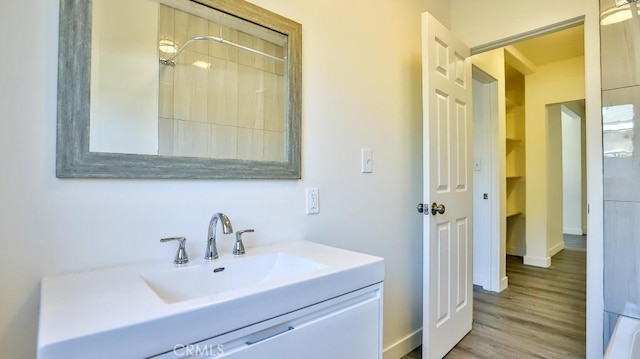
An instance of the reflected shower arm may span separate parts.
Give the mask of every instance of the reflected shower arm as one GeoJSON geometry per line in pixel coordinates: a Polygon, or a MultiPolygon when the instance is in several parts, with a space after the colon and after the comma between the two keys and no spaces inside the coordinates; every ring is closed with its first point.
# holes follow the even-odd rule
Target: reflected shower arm
{"type": "Polygon", "coordinates": [[[175,58],[183,52],[187,46],[194,42],[199,41],[212,41],[222,43],[252,53],[269,58],[270,59],[282,62],[284,62],[287,58],[279,58],[269,54],[226,40],[220,37],[210,36],[197,36],[190,39],[175,52],[170,58],[166,59],[160,58],[160,62],[162,65],[175,66],[175,58]]]}

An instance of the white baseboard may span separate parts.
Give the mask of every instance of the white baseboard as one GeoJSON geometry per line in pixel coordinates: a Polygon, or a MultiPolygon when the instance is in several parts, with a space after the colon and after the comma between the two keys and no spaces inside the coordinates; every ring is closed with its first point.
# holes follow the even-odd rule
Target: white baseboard
{"type": "Polygon", "coordinates": [[[523,264],[528,265],[546,268],[550,267],[551,263],[551,258],[549,257],[540,257],[528,256],[524,256],[523,259],[523,264]]]}
{"type": "Polygon", "coordinates": [[[563,228],[563,232],[564,234],[575,235],[580,235],[580,236],[584,234],[581,228],[563,228]]]}
{"type": "Polygon", "coordinates": [[[502,278],[500,282],[500,288],[499,290],[500,292],[508,288],[508,277],[506,276],[502,278]]]}
{"type": "Polygon", "coordinates": [[[564,243],[565,242],[561,241],[559,243],[549,249],[548,256],[551,257],[552,257],[559,252],[564,249],[564,243]]]}
{"type": "Polygon", "coordinates": [[[490,292],[498,293],[502,291],[508,287],[508,278],[505,276],[496,283],[492,282],[486,287],[483,286],[483,289],[487,291],[492,291],[490,292]]]}
{"type": "Polygon", "coordinates": [[[414,332],[403,338],[386,348],[383,352],[383,359],[399,359],[406,355],[422,344],[422,329],[419,329],[414,332]]]}

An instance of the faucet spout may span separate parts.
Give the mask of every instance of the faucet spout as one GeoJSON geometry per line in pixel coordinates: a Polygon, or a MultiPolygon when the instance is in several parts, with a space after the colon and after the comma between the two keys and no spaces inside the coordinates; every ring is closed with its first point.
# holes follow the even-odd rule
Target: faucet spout
{"type": "Polygon", "coordinates": [[[228,234],[233,232],[232,226],[230,220],[225,214],[221,213],[215,213],[211,218],[209,223],[208,234],[207,246],[204,259],[209,260],[217,259],[219,255],[218,254],[216,240],[216,230],[218,221],[221,221],[223,233],[228,234]]]}

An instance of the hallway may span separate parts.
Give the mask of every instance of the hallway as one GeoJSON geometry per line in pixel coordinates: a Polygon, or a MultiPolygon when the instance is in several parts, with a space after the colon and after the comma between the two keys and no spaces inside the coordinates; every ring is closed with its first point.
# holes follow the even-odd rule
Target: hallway
{"type": "MultiPolygon", "coordinates": [[[[521,257],[507,256],[507,272],[510,287],[501,293],[488,292],[478,287],[474,287],[474,321],[472,330],[445,358],[451,359],[464,358],[584,358],[586,354],[586,251],[566,249],[553,256],[551,268],[541,268],[523,265],[521,257]]],[[[402,359],[421,359],[420,347],[402,359]]]]}

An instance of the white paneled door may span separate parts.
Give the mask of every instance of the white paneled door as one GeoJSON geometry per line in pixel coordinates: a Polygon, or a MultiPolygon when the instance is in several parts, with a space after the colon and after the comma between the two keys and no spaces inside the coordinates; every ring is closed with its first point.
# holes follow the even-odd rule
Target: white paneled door
{"type": "Polygon", "coordinates": [[[472,179],[471,164],[472,152],[471,66],[468,47],[455,39],[447,29],[428,13],[422,15],[423,88],[424,168],[424,203],[422,207],[424,215],[423,300],[423,358],[442,358],[472,329],[472,281],[472,179]]]}

